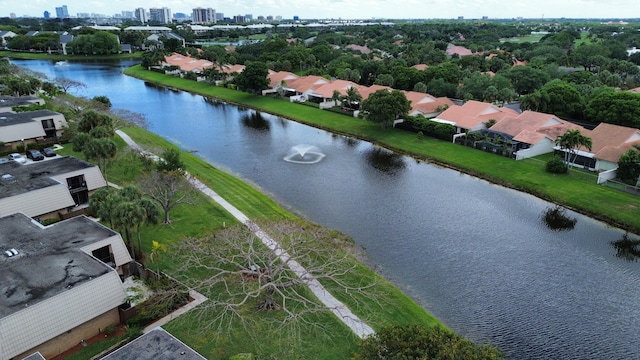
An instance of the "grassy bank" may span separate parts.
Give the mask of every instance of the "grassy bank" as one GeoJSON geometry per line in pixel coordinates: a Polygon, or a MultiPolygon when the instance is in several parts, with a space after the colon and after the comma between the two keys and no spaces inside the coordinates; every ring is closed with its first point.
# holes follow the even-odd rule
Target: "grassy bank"
{"type": "MultiPolygon", "coordinates": [[[[313,315],[312,323],[321,324],[322,330],[315,326],[303,325],[292,331],[258,321],[279,316],[278,312],[255,312],[249,316],[256,321],[250,329],[239,322],[230,323],[230,331],[221,334],[211,323],[217,312],[201,312],[197,310],[177,318],[166,325],[166,329],[209,359],[223,359],[237,353],[253,353],[262,358],[297,359],[349,359],[357,349],[358,338],[332,314],[326,311],[313,315]]],[[[221,229],[239,223],[233,217],[210,199],[199,193],[193,205],[178,205],[171,213],[172,223],[168,225],[145,225],[142,230],[142,246],[145,253],[150,254],[153,240],[166,244],[169,250],[153,262],[147,262],[147,266],[167,273],[183,281],[198,279],[204,276],[196,271],[185,273],[176,270],[181,266],[173,246],[185,238],[209,236],[221,229]]],[[[374,279],[377,284],[367,297],[347,294],[329,282],[322,282],[333,294],[375,329],[392,324],[441,324],[411,299],[352,255],[350,262],[356,267],[350,271],[346,280],[354,285],[360,283],[361,279],[374,279]]],[[[302,221],[284,209],[257,189],[214,167],[194,154],[183,152],[181,158],[186,166],[186,170],[208,185],[241,211],[259,223],[285,220],[302,221]]],[[[144,169],[144,165],[138,156],[128,150],[122,139],[116,138],[119,151],[117,156],[107,167],[108,180],[123,185],[134,184],[144,169]]],[[[175,146],[163,138],[140,128],[123,128],[125,132],[146,149],[156,152],[175,146]]],[[[73,152],[68,145],[58,153],[82,158],[82,154],[73,152]]],[[[209,296],[215,295],[215,290],[207,287],[196,287],[197,291],[209,296]]]]}
{"type": "Polygon", "coordinates": [[[428,137],[420,140],[413,133],[392,129],[382,130],[379,125],[339,114],[268,97],[256,96],[250,94],[147,71],[139,66],[135,66],[126,70],[126,74],[159,84],[215,98],[267,112],[330,131],[367,140],[401,153],[457,169],[501,185],[527,192],[582,213],[634,232],[640,232],[640,198],[636,196],[596,184],[596,175],[578,170],[571,170],[568,175],[549,174],[545,170],[545,157],[516,161],[428,137]]]}
{"type": "Polygon", "coordinates": [[[106,55],[69,55],[57,54],[20,52],[16,52],[4,50],[0,50],[0,57],[7,57],[16,59],[35,60],[50,60],[54,61],[69,60],[118,60],[136,58],[140,57],[142,53],[126,53],[106,55]]]}

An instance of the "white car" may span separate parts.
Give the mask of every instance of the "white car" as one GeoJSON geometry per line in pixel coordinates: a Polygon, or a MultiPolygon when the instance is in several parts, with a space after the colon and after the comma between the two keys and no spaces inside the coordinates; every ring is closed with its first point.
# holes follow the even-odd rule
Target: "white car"
{"type": "Polygon", "coordinates": [[[9,160],[17,162],[21,164],[26,164],[27,160],[24,156],[18,153],[13,153],[7,156],[9,160]]]}

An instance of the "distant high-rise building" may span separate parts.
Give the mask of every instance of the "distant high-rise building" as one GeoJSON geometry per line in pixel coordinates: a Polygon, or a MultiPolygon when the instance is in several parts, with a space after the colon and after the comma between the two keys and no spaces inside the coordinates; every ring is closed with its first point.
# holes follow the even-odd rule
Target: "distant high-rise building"
{"type": "Polygon", "coordinates": [[[134,16],[134,12],[132,11],[121,11],[121,14],[123,18],[127,19],[131,19],[135,18],[134,16]]]}
{"type": "Polygon", "coordinates": [[[223,21],[224,19],[224,13],[221,13],[217,12],[216,11],[215,16],[216,21],[223,21]]]}
{"type": "Polygon", "coordinates": [[[216,13],[215,9],[209,8],[202,8],[198,7],[193,9],[192,19],[194,24],[200,24],[215,23],[217,19],[216,18],[216,13]]]}
{"type": "Polygon", "coordinates": [[[178,22],[184,22],[190,20],[190,16],[184,13],[178,12],[179,13],[174,13],[173,18],[175,20],[178,22]]]}
{"type": "Polygon", "coordinates": [[[16,14],[12,12],[11,14],[10,12],[10,18],[12,19],[16,19],[16,14]]]}
{"type": "Polygon", "coordinates": [[[43,14],[43,15],[45,19],[50,19],[50,15],[49,11],[47,11],[45,10],[43,14]]]}
{"type": "Polygon", "coordinates": [[[245,17],[244,15],[245,22],[252,22],[253,20],[253,15],[251,14],[245,14],[245,17]]]}
{"type": "Polygon", "coordinates": [[[234,16],[234,20],[233,18],[234,23],[244,23],[245,21],[245,17],[241,15],[238,15],[234,16]]]}
{"type": "Polygon", "coordinates": [[[165,7],[161,8],[150,8],[149,11],[149,21],[160,23],[171,23],[172,19],[171,10],[165,7]]]}
{"type": "Polygon", "coordinates": [[[68,18],[69,16],[67,5],[62,5],[61,7],[57,7],[55,8],[56,12],[56,17],[59,18],[68,18]]]}
{"type": "Polygon", "coordinates": [[[144,8],[136,8],[134,12],[135,18],[143,24],[147,22],[148,20],[147,15],[144,8]]]}

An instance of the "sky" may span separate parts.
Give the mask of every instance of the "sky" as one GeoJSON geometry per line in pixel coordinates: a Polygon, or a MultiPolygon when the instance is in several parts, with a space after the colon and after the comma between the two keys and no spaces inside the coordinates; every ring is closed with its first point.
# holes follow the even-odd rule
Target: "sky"
{"type": "Polygon", "coordinates": [[[132,11],[136,8],[167,7],[174,13],[180,12],[190,15],[194,7],[212,8],[228,17],[239,15],[252,14],[254,18],[261,15],[281,16],[286,20],[297,16],[301,19],[451,19],[461,16],[467,19],[490,18],[607,18],[615,19],[628,18],[640,18],[640,5],[637,0],[540,0],[536,1],[526,0],[352,0],[233,0],[214,2],[210,0],[157,0],[153,1],[131,0],[53,0],[62,2],[56,3],[50,0],[32,0],[28,1],[10,0],[0,0],[0,17],[7,17],[14,13],[19,17],[26,15],[41,18],[45,9],[55,18],[55,7],[66,5],[71,16],[81,13],[92,13],[110,15],[119,14],[123,11],[132,11]]]}

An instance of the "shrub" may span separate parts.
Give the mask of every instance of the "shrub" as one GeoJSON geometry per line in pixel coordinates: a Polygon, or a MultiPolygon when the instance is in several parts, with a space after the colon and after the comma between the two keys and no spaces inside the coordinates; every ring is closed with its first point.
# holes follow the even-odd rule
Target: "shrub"
{"type": "Polygon", "coordinates": [[[562,174],[567,173],[568,169],[567,165],[564,162],[559,156],[554,156],[547,162],[546,167],[546,171],[551,173],[558,174],[562,174]]]}
{"type": "Polygon", "coordinates": [[[110,325],[106,327],[105,326],[104,333],[109,336],[115,334],[115,333],[117,330],[116,326],[110,325]]]}
{"type": "Polygon", "coordinates": [[[438,326],[427,328],[421,325],[415,325],[401,326],[395,325],[381,329],[375,334],[360,341],[359,359],[461,359],[496,360],[505,358],[499,349],[489,344],[478,346],[473,342],[438,326]]]}
{"type": "Polygon", "coordinates": [[[46,219],[41,222],[41,223],[43,226],[47,226],[51,224],[56,223],[62,220],[59,218],[49,218],[51,219],[46,219]]]}

